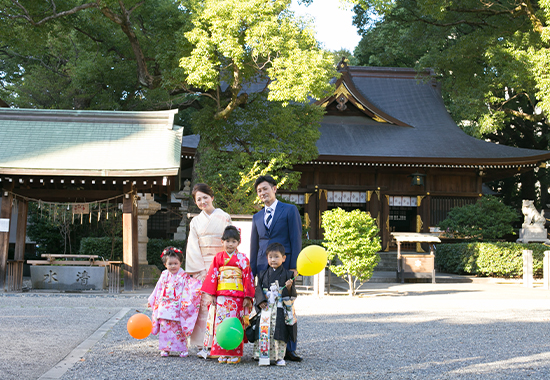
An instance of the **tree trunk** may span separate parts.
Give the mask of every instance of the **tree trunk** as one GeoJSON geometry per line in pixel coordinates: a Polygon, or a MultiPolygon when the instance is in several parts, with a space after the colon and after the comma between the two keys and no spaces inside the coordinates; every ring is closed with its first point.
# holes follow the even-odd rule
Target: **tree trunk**
{"type": "Polygon", "coordinates": [[[353,278],[348,272],[349,293],[349,295],[350,297],[355,295],[355,284],[353,280],[353,278]]]}

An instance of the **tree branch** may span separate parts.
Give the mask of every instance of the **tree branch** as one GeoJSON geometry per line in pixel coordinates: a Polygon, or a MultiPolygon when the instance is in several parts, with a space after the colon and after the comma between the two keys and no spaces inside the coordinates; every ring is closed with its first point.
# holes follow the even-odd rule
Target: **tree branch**
{"type": "Polygon", "coordinates": [[[12,19],[23,18],[27,21],[34,26],[40,25],[50,20],[62,17],[73,14],[85,9],[91,8],[98,7],[100,0],[95,3],[88,3],[77,6],[69,10],[57,13],[57,9],[54,1],[51,0],[52,6],[53,14],[38,21],[34,21],[32,17],[29,13],[27,9],[16,0],[12,0],[12,3],[23,11],[24,15],[12,15],[6,14],[6,16],[12,19]]]}
{"type": "Polygon", "coordinates": [[[150,89],[158,87],[160,83],[160,78],[154,78],[149,72],[147,66],[145,57],[139,41],[133,29],[130,17],[131,12],[137,8],[138,6],[143,4],[143,1],[137,4],[129,10],[125,9],[123,2],[119,0],[119,3],[122,13],[121,15],[114,13],[109,7],[101,7],[100,10],[106,17],[121,27],[122,30],[126,35],[131,45],[136,61],[137,66],[138,82],[143,86],[150,89]]]}

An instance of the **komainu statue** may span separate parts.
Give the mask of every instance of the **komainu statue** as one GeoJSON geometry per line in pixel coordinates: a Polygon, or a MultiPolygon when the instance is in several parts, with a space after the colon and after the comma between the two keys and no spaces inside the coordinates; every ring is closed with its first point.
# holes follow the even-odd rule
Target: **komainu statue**
{"type": "Polygon", "coordinates": [[[543,211],[539,212],[535,208],[532,200],[522,200],[522,212],[524,215],[524,222],[519,232],[519,239],[516,241],[523,243],[536,242],[549,243],[547,231],[544,226],[546,221],[543,211]]]}
{"type": "Polygon", "coordinates": [[[542,211],[538,212],[535,207],[532,200],[522,200],[522,212],[524,215],[524,222],[522,226],[523,228],[536,225],[537,227],[544,228],[545,218],[542,211]]]}

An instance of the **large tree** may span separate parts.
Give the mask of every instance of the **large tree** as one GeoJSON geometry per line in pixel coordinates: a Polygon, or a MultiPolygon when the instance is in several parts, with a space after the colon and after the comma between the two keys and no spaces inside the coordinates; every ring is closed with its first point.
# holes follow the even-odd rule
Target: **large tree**
{"type": "Polygon", "coordinates": [[[295,184],[299,174],[292,172],[292,165],[315,158],[321,109],[308,103],[331,92],[330,80],[337,75],[331,54],[320,49],[310,25],[289,11],[290,0],[88,0],[51,0],[38,2],[29,0],[0,0],[0,63],[0,97],[18,107],[134,110],[180,108],[180,121],[201,137],[197,158],[197,178],[212,184],[224,206],[231,210],[250,211],[252,198],[250,182],[261,173],[270,172],[279,178],[284,186],[295,184]]]}
{"type": "Polygon", "coordinates": [[[311,27],[288,10],[290,0],[204,0],[188,2],[194,28],[184,35],[192,45],[191,55],[182,58],[180,63],[186,75],[187,92],[193,89],[201,106],[192,118],[194,131],[200,134],[199,159],[196,168],[198,178],[212,185],[224,207],[233,212],[250,212],[254,195],[252,184],[257,176],[269,172],[279,179],[283,186],[295,185],[299,174],[291,171],[293,164],[313,159],[317,156],[315,143],[319,136],[318,124],[324,112],[317,106],[310,105],[311,100],[323,97],[331,92],[330,80],[337,75],[331,54],[320,49],[311,27]]]}
{"type": "MultiPolygon", "coordinates": [[[[357,0],[355,24],[363,31],[363,38],[355,53],[361,64],[387,66],[411,66],[421,69],[431,67],[442,84],[442,92],[447,108],[457,123],[469,134],[501,143],[527,148],[549,149],[550,78],[550,30],[547,25],[550,14],[550,1],[516,1],[486,2],[478,0],[469,0],[460,2],[421,0],[357,0]]],[[[537,180],[541,180],[541,188],[546,189],[549,183],[544,169],[519,176],[506,188],[509,195],[513,193],[522,198],[534,199],[538,190],[534,185],[537,180]]],[[[541,193],[542,203],[546,204],[547,190],[541,193]]],[[[499,182],[496,187],[505,185],[499,182]]]]}
{"type": "Polygon", "coordinates": [[[85,2],[81,0],[54,0],[44,1],[22,0],[0,0],[0,96],[13,106],[38,108],[135,110],[176,108],[186,104],[187,98],[172,95],[174,78],[182,80],[178,60],[186,51],[186,42],[181,34],[191,29],[188,12],[179,6],[179,2],[171,0],[149,0],[145,1],[129,0],[98,0],[85,2]]]}

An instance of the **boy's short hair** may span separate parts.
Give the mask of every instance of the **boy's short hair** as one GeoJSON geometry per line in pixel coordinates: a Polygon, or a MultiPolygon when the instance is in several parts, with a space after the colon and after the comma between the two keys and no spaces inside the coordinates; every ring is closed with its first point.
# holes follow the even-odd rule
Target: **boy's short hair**
{"type": "Polygon", "coordinates": [[[225,228],[225,229],[222,235],[221,240],[225,241],[231,238],[232,238],[240,242],[241,241],[240,232],[235,226],[231,225],[230,225],[225,228]]]}
{"type": "Polygon", "coordinates": [[[283,245],[283,244],[275,242],[276,243],[271,243],[266,249],[266,255],[270,252],[277,252],[281,253],[282,256],[285,256],[285,249],[283,245]]]}
{"type": "Polygon", "coordinates": [[[273,186],[277,186],[277,182],[274,178],[269,175],[264,175],[266,176],[261,176],[257,178],[254,184],[255,191],[260,183],[267,182],[273,187],[273,186]]]}

